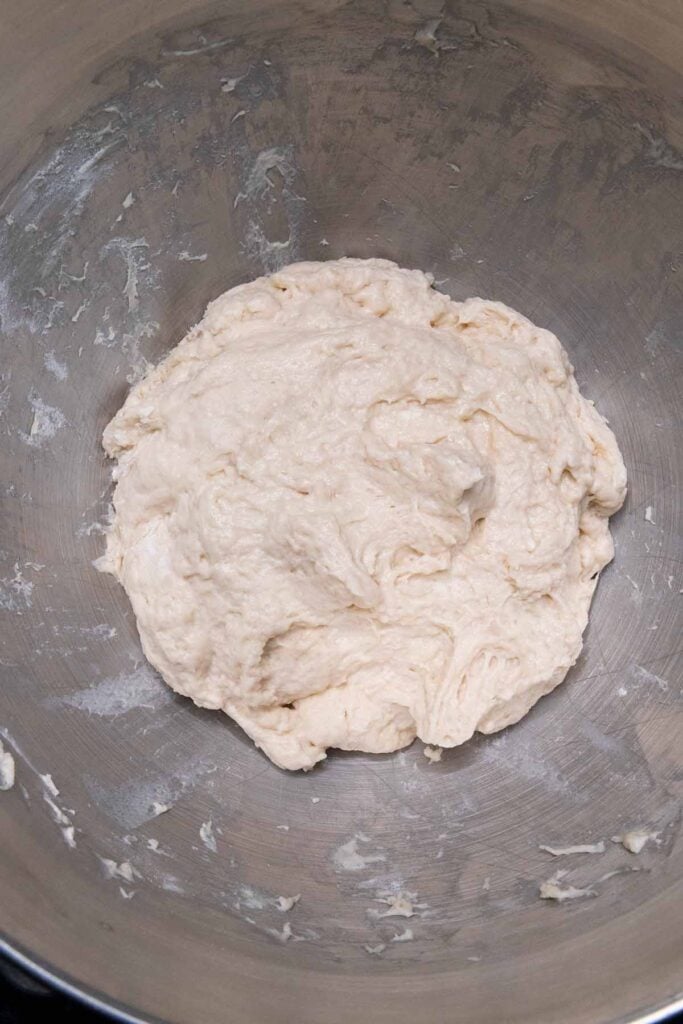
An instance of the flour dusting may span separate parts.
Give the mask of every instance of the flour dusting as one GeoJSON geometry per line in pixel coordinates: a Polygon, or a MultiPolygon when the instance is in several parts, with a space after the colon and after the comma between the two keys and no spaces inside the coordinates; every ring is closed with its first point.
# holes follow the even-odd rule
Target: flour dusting
{"type": "Polygon", "coordinates": [[[369,865],[385,861],[386,857],[381,854],[362,854],[358,848],[359,841],[365,844],[370,841],[365,835],[359,833],[335,850],[332,858],[334,866],[338,871],[353,872],[365,870],[369,865]]]}
{"type": "Polygon", "coordinates": [[[15,762],[12,753],[4,750],[2,743],[0,741],[0,791],[6,791],[11,790],[15,783],[15,762]]]}
{"type": "Polygon", "coordinates": [[[202,823],[199,830],[199,834],[202,842],[209,851],[215,853],[217,852],[217,844],[215,835],[213,829],[213,823],[211,819],[202,823]]]}
{"type": "Polygon", "coordinates": [[[0,578],[0,610],[21,614],[24,611],[31,608],[32,604],[33,582],[24,578],[23,570],[19,563],[15,562],[12,576],[0,578]]]}
{"type": "Polygon", "coordinates": [[[125,672],[115,677],[109,677],[86,689],[55,699],[54,703],[64,705],[100,717],[117,717],[134,709],[145,708],[155,710],[172,701],[172,694],[148,665],[143,665],[131,672],[125,672]]]}
{"type": "Polygon", "coordinates": [[[46,403],[35,390],[31,389],[28,396],[28,400],[32,415],[32,420],[28,434],[23,432],[19,434],[24,443],[35,448],[41,448],[55,436],[59,430],[63,428],[66,422],[66,418],[61,410],[46,403]]]}
{"type": "Polygon", "coordinates": [[[44,365],[47,371],[53,375],[57,381],[62,382],[66,381],[68,377],[68,369],[65,363],[61,362],[56,356],[54,351],[50,350],[44,354],[44,365]]]}

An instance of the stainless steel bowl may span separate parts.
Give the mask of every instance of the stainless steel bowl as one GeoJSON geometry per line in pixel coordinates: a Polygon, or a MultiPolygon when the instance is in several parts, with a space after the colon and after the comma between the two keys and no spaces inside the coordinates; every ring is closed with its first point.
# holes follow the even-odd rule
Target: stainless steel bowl
{"type": "Polygon", "coordinates": [[[682,991],[681,690],[680,397],[683,247],[683,6],[676,0],[447,0],[443,8],[427,0],[91,1],[4,0],[0,57],[1,535],[1,738],[18,763],[16,786],[1,795],[0,922],[10,952],[82,992],[135,1017],[196,1024],[383,1022],[573,1024],[660,1019],[682,991]],[[396,756],[335,755],[310,774],[285,774],[267,762],[229,721],[172,696],[144,664],[124,591],[94,570],[111,488],[99,435],[137,373],[179,340],[212,296],[289,260],[382,255],[430,271],[455,298],[478,294],[505,301],[556,332],[570,352],[582,387],[611,421],[631,476],[627,507],[614,521],[617,557],[600,582],[583,655],[566,684],[541,702],[523,723],[496,737],[481,737],[430,765],[419,745],[396,756]],[[539,899],[539,885],[561,866],[566,882],[597,894],[557,904],[539,899]],[[636,857],[610,838],[639,825],[657,834],[636,857]],[[607,852],[554,859],[538,847],[600,841],[607,852]],[[398,893],[412,894],[413,917],[383,916],[398,893]],[[276,896],[302,896],[288,913],[278,909],[276,896]]]}

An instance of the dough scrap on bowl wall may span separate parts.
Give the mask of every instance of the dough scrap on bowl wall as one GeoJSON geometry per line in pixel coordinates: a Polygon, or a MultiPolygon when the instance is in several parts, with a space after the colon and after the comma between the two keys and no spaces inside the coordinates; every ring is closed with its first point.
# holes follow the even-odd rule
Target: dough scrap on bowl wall
{"type": "Polygon", "coordinates": [[[443,749],[514,723],[562,680],[577,658],[598,574],[614,555],[608,519],[624,502],[627,475],[614,436],[592,404],[581,396],[565,351],[556,337],[500,303],[474,298],[458,303],[433,289],[429,276],[382,260],[343,259],[324,263],[301,263],[231,290],[210,304],[202,321],[132,391],[104,432],[104,448],[116,460],[114,514],[100,568],[116,574],[132,602],[145,655],[174,690],[233,717],[275,764],[288,769],[310,768],[332,748],[378,752],[398,750],[418,738],[443,749]]]}

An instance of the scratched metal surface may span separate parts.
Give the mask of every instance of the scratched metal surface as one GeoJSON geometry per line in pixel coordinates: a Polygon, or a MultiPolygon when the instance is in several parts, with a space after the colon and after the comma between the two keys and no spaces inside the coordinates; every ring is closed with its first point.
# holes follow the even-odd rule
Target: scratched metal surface
{"type": "Polygon", "coordinates": [[[183,1022],[451,1021],[590,1022],[643,1019],[678,996],[683,936],[681,906],[680,407],[683,204],[683,88],[675,57],[683,37],[683,13],[676,3],[605,0],[601,3],[398,2],[119,3],[45,5],[7,0],[9,28],[0,43],[4,135],[0,143],[0,439],[0,673],[0,737],[17,762],[17,784],[1,795],[0,926],[12,948],[83,991],[141,1017],[183,1022]],[[211,299],[228,287],[292,260],[380,255],[427,270],[456,299],[477,294],[502,300],[558,334],[571,355],[582,388],[612,423],[629,469],[629,498],[613,522],[617,553],[599,585],[583,654],[565,685],[541,702],[523,723],[495,737],[479,737],[430,765],[419,745],[393,756],[334,755],[309,774],[286,774],[268,763],[230,722],[170,694],[144,663],[126,597],[112,579],[94,572],[112,487],[99,436],[134,378],[180,339],[211,299]],[[596,894],[553,906],[539,898],[539,885],[562,866],[566,883],[596,894]],[[537,847],[602,841],[606,853],[553,859],[537,847]],[[640,825],[657,834],[637,857],[610,839],[640,825]],[[386,916],[391,894],[409,898],[412,917],[386,916]],[[299,903],[283,912],[276,897],[299,895],[299,903]]]}

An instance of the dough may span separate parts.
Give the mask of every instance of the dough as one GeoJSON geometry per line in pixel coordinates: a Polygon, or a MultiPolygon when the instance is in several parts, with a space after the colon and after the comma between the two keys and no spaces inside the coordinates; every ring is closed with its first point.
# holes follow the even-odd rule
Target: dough
{"type": "Polygon", "coordinates": [[[290,769],[311,768],[331,747],[381,753],[405,747],[417,736],[433,747],[453,747],[479,732],[491,733],[519,720],[539,698],[558,685],[577,658],[598,573],[614,555],[607,519],[624,502],[626,474],[614,437],[591,403],[581,397],[565,352],[556,337],[500,303],[475,298],[459,303],[432,289],[429,277],[383,260],[344,259],[325,263],[301,263],[229,291],[210,304],[204,318],[131,393],[104,433],[104,448],[117,461],[113,519],[100,567],[117,575],[131,599],[145,654],[174,690],[234,718],[276,765],[290,769]]]}

